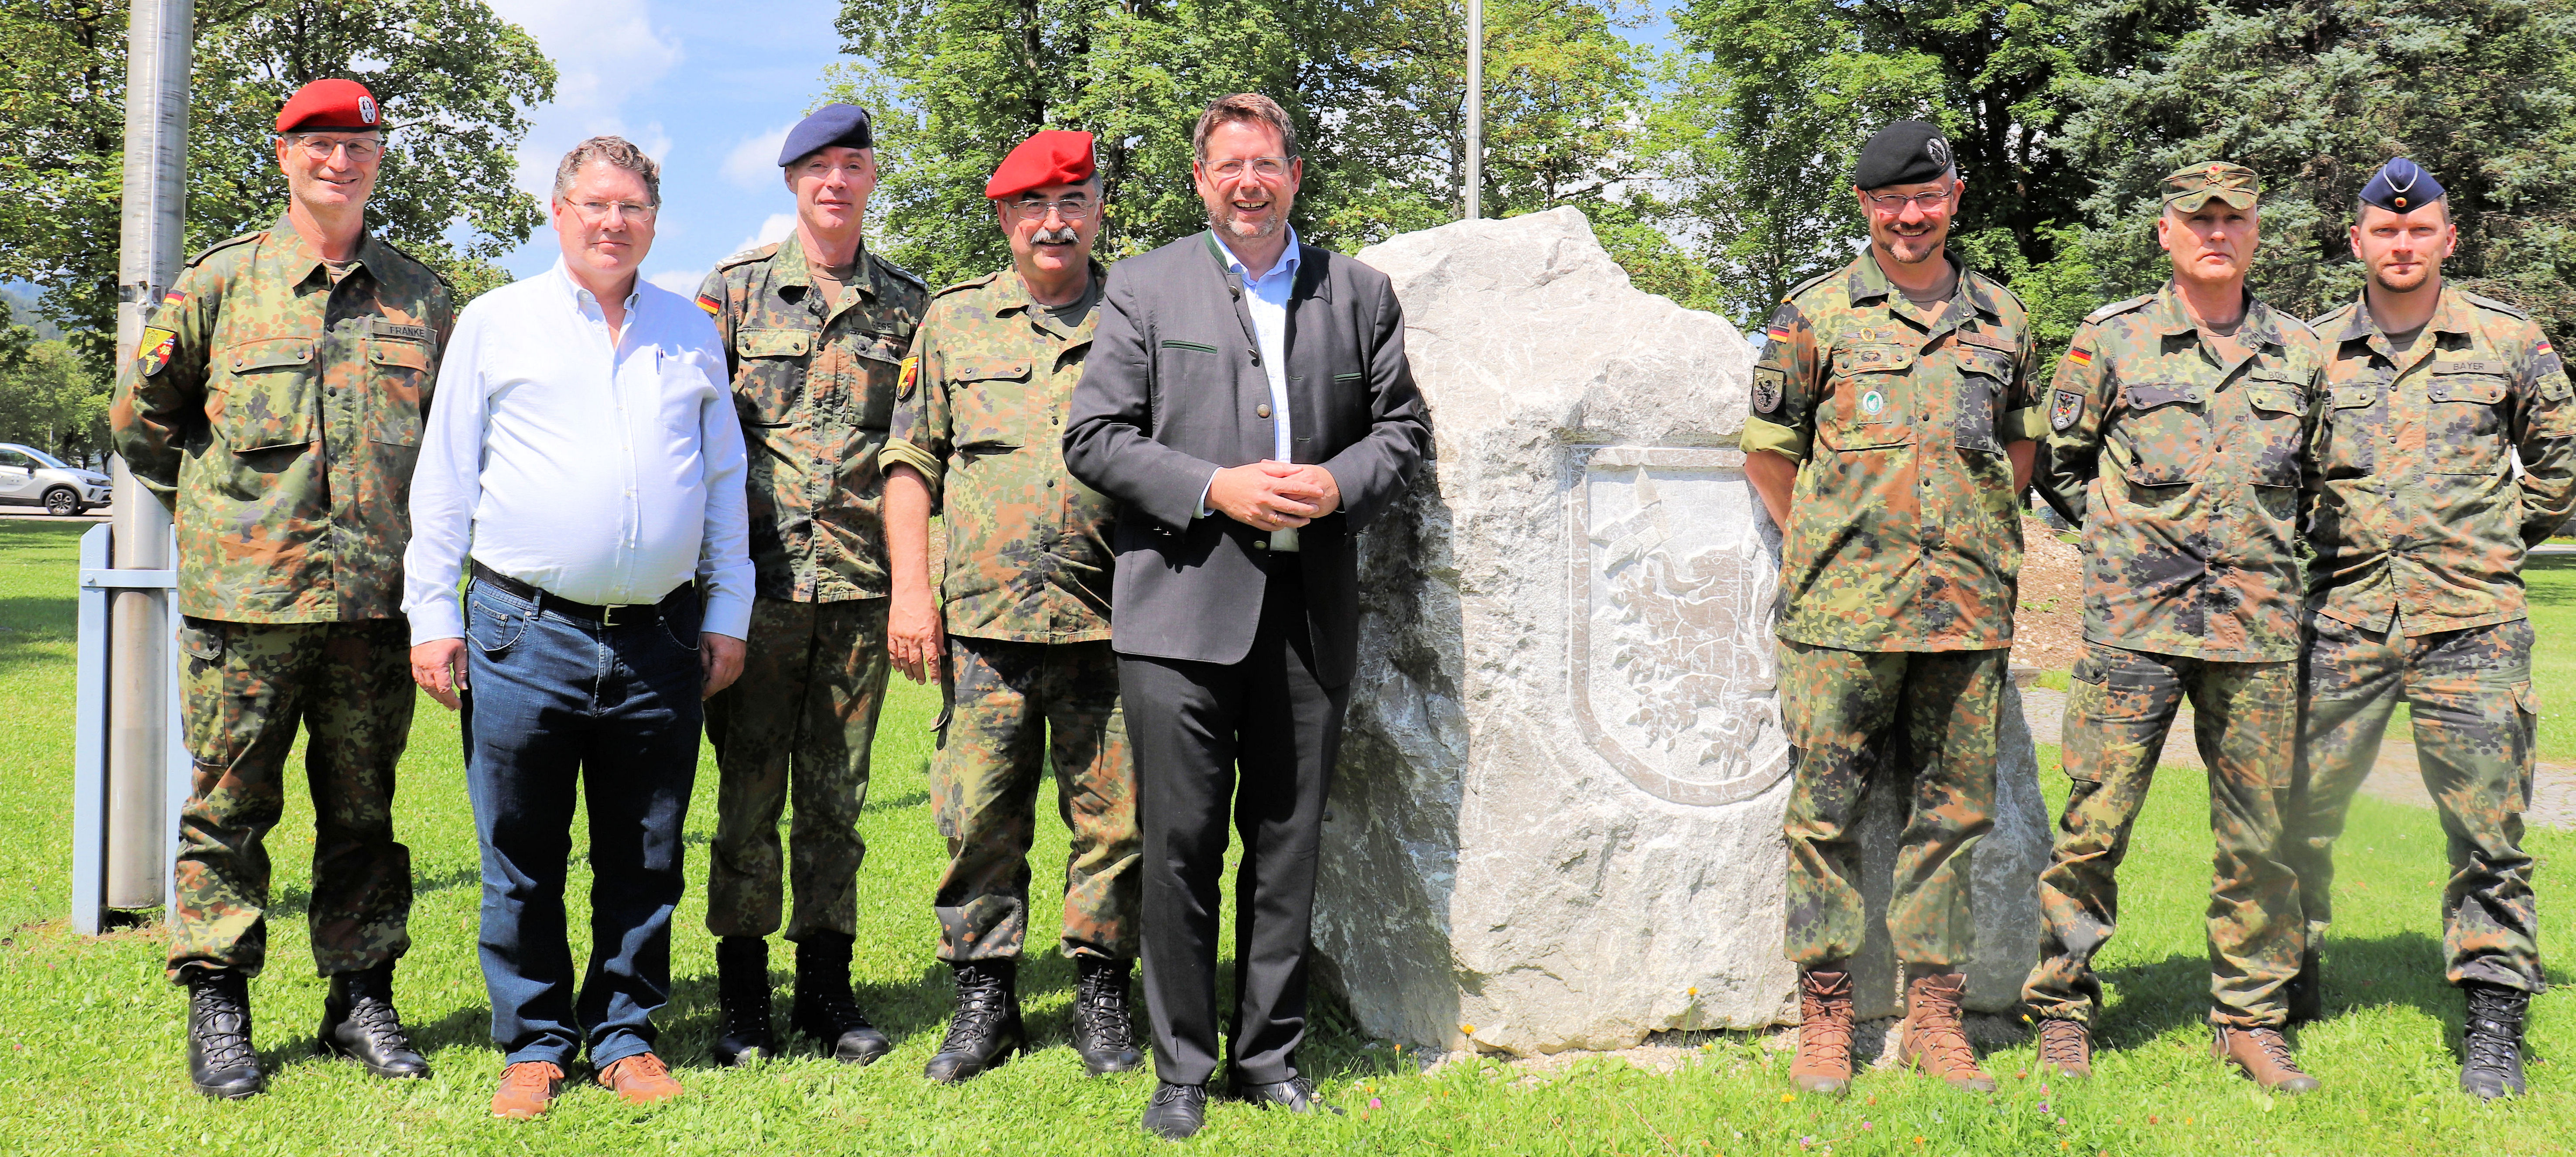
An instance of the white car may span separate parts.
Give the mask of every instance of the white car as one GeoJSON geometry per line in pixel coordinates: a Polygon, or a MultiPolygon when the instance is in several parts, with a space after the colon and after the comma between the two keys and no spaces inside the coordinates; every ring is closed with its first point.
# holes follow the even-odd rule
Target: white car
{"type": "Polygon", "coordinates": [[[69,466],[46,452],[20,444],[0,443],[0,503],[41,505],[50,515],[75,516],[88,508],[108,505],[111,493],[111,480],[101,473],[69,466]]]}

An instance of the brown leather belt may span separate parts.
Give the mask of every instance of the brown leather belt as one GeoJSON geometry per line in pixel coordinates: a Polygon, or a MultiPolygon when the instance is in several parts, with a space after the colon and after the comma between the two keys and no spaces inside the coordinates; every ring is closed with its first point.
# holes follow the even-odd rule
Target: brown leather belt
{"type": "Polygon", "coordinates": [[[660,621],[669,610],[682,605],[681,600],[695,597],[696,585],[694,580],[681,584],[654,604],[599,605],[582,603],[559,596],[498,572],[475,560],[470,567],[475,584],[489,584],[506,593],[528,602],[541,613],[549,611],[566,617],[613,627],[660,621]]]}

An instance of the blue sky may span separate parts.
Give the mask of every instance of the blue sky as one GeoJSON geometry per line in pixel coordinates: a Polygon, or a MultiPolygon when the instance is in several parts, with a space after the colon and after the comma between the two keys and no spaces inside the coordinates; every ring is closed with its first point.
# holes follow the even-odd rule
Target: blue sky
{"type": "MultiPolygon", "coordinates": [[[[533,112],[531,132],[520,148],[519,183],[544,201],[556,159],[577,142],[596,133],[616,133],[636,142],[662,163],[665,210],[644,273],[654,283],[690,295],[713,263],[751,244],[782,238],[793,228],[793,204],[774,167],[778,142],[822,89],[824,69],[842,60],[833,24],[839,0],[489,0],[496,11],[531,33],[561,72],[556,101],[533,112]]],[[[501,263],[516,276],[540,272],[557,258],[555,235],[543,226],[501,263]]],[[[1661,43],[1670,27],[1660,15],[1631,36],[1661,43]]]]}

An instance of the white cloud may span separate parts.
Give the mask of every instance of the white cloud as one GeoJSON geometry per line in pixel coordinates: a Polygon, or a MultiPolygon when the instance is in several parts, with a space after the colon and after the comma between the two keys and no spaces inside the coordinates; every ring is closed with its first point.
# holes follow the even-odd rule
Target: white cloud
{"type": "Polygon", "coordinates": [[[786,135],[793,128],[792,124],[748,137],[737,143],[727,155],[722,167],[723,175],[733,183],[748,190],[761,191],[777,187],[780,183],[780,168],[776,163],[777,155],[784,146],[786,135]]]}
{"type": "Polygon", "coordinates": [[[518,151],[518,185],[543,200],[551,191],[554,166],[565,151],[588,136],[603,134],[624,135],[659,160],[672,145],[658,122],[632,128],[620,116],[626,100],[654,86],[685,58],[679,38],[652,27],[645,0],[490,0],[495,13],[526,30],[559,69],[555,101],[532,111],[531,130],[518,151]]]}
{"type": "Polygon", "coordinates": [[[645,280],[649,283],[684,297],[693,298],[703,283],[707,271],[703,269],[691,270],[668,270],[647,276],[645,280]]]}
{"type": "Polygon", "coordinates": [[[796,230],[797,216],[791,212],[768,215],[755,234],[736,245],[731,252],[738,253],[784,240],[796,230]]]}

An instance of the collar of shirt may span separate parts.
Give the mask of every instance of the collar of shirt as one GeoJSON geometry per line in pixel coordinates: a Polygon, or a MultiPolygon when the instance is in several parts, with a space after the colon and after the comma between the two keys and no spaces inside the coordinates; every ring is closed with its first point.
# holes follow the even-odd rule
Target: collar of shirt
{"type": "MultiPolygon", "coordinates": [[[[301,286],[325,267],[322,255],[295,227],[288,216],[282,214],[269,230],[269,243],[262,246],[263,259],[270,261],[285,285],[301,286]]],[[[379,243],[370,233],[362,230],[349,262],[352,273],[364,268],[372,274],[372,265],[379,263],[376,247],[379,243]]]]}
{"type": "MultiPolygon", "coordinates": [[[[1991,317],[1999,316],[2000,311],[1973,274],[1973,268],[1958,251],[1945,249],[1942,256],[1949,261],[1956,275],[1956,283],[1949,301],[1962,307],[1944,315],[1935,311],[1931,323],[1934,327],[1951,318],[1963,319],[1971,313],[1991,317]]],[[[1864,248],[1852,265],[1846,286],[1848,299],[1856,305],[1875,300],[1883,301],[1893,307],[1901,302],[1910,308],[1912,303],[1903,297],[1887,277],[1872,249],[1864,248]]]]}
{"type": "Polygon", "coordinates": [[[1096,317],[1096,305],[1105,285],[1106,271],[1097,260],[1087,260],[1089,280],[1085,285],[1084,296],[1094,299],[1095,309],[1077,324],[1061,322],[1054,314],[1057,308],[1038,303],[1016,268],[1004,271],[998,276],[1014,289],[1004,294],[1006,301],[992,310],[997,317],[1018,313],[1026,318],[1033,327],[1058,337],[1087,336],[1091,329],[1090,321],[1096,317]]]}
{"type": "MultiPolygon", "coordinates": [[[[781,288],[792,286],[810,291],[814,286],[809,255],[803,250],[801,233],[792,230],[780,244],[772,263],[773,284],[781,288]]],[[[858,291],[860,299],[874,299],[876,294],[868,253],[863,242],[855,252],[853,276],[845,285],[858,291]]]]}
{"type": "MultiPolygon", "coordinates": [[[[604,324],[604,313],[597,297],[587,288],[571,276],[565,259],[559,256],[549,274],[553,282],[566,296],[577,313],[584,318],[604,324]]],[[[643,283],[639,272],[635,285],[631,286],[621,305],[627,313],[627,324],[621,327],[621,331],[632,329],[640,308],[641,298],[637,288],[643,283]]]]}
{"type": "Polygon", "coordinates": [[[1253,323],[1271,398],[1274,460],[1293,461],[1292,417],[1286,385],[1284,344],[1287,302],[1300,264],[1299,241],[1292,226],[1287,229],[1287,245],[1279,260],[1257,280],[1229,247],[1219,244],[1229,270],[1245,282],[1245,308],[1253,323]]]}
{"type": "MultiPolygon", "coordinates": [[[[2244,291],[2245,314],[2232,337],[2253,353],[2259,353],[2266,347],[2284,345],[2280,328],[2271,308],[2251,294],[2250,288],[2244,291]]],[[[2189,315],[2177,282],[2170,279],[2159,292],[2157,301],[2148,308],[2146,318],[2157,333],[2169,335],[2199,332],[2201,327],[2189,315]]]]}
{"type": "MultiPolygon", "coordinates": [[[[2435,311],[2424,328],[2427,333],[2469,334],[2475,332],[2470,307],[2452,284],[2445,283],[2440,289],[2435,311]]],[[[2339,343],[2365,339],[2374,351],[2394,364],[2396,356],[2381,326],[2370,314],[2366,289],[2357,295],[2356,304],[2346,327],[2333,338],[2339,343]]],[[[2429,349],[2419,341],[2416,350],[2423,351],[2429,349]]]]}
{"type": "Polygon", "coordinates": [[[1287,230],[1287,245],[1280,258],[1256,280],[1230,246],[1226,246],[1220,237],[1219,248],[1226,260],[1228,268],[1242,278],[1248,292],[1275,292],[1277,300],[1284,300],[1286,287],[1291,284],[1301,263],[1300,243],[1292,225],[1287,230]]]}

